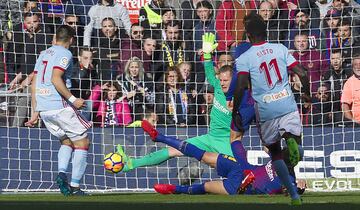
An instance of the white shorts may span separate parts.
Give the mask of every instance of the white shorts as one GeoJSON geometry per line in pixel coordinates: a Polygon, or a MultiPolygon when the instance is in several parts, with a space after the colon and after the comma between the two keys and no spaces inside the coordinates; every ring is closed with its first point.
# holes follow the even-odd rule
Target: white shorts
{"type": "Polygon", "coordinates": [[[78,111],[71,107],[67,107],[59,110],[53,110],[40,112],[40,116],[49,132],[61,140],[67,139],[68,138],[73,141],[79,140],[85,138],[87,135],[87,130],[92,126],[91,123],[86,120],[78,111]]]}
{"type": "Polygon", "coordinates": [[[268,121],[262,122],[258,124],[259,134],[262,141],[266,146],[270,145],[277,142],[277,141],[281,140],[281,136],[286,132],[288,132],[294,135],[299,136],[301,135],[302,127],[300,116],[298,111],[296,111],[287,114],[281,117],[273,119],[268,121]]]}

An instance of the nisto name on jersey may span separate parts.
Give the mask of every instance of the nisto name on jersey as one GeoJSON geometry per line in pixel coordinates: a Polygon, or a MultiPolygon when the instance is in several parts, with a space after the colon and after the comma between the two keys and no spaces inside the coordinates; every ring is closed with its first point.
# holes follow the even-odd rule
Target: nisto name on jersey
{"type": "Polygon", "coordinates": [[[283,89],[283,90],[277,93],[271,94],[267,94],[263,96],[263,101],[266,103],[268,103],[282,99],[290,96],[289,92],[285,89],[283,89]]]}
{"type": "Polygon", "coordinates": [[[216,99],[217,98],[214,98],[213,105],[214,107],[227,115],[231,114],[230,113],[230,111],[225,107],[220,104],[216,99]]]}
{"type": "Polygon", "coordinates": [[[265,55],[272,54],[273,54],[273,50],[271,49],[264,49],[262,50],[257,52],[257,55],[259,58],[265,55]]]}

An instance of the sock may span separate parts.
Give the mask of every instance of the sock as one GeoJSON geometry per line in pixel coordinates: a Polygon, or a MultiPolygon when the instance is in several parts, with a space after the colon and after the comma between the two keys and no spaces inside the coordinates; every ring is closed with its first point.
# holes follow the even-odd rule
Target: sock
{"type": "Polygon", "coordinates": [[[72,176],[70,185],[73,187],[79,187],[81,178],[83,177],[87,164],[87,155],[88,151],[83,149],[75,149],[72,161],[72,176]]]}
{"type": "Polygon", "coordinates": [[[175,193],[180,194],[187,194],[194,195],[203,194],[207,193],[205,191],[204,183],[200,184],[196,184],[188,186],[176,186],[175,193]]]}
{"type": "Polygon", "coordinates": [[[239,164],[244,168],[249,168],[249,164],[247,160],[247,153],[241,141],[239,140],[235,140],[235,141],[231,143],[231,147],[234,157],[239,164]]]}
{"type": "Polygon", "coordinates": [[[66,173],[68,167],[72,154],[73,150],[72,147],[71,147],[67,145],[61,145],[61,146],[58,153],[58,172],[61,173],[66,173]]]}
{"type": "Polygon", "coordinates": [[[282,159],[277,160],[273,161],[272,162],[272,163],[276,171],[276,172],[282,183],[287,189],[292,199],[299,199],[300,197],[297,192],[297,190],[290,180],[288,169],[285,163],[282,159]]]}
{"type": "Polygon", "coordinates": [[[202,150],[195,146],[191,144],[186,142],[187,141],[182,141],[172,137],[168,137],[160,134],[157,135],[156,141],[164,143],[180,151],[185,155],[191,157],[193,157],[200,161],[201,161],[202,158],[205,152],[206,151],[202,150]]]}
{"type": "Polygon", "coordinates": [[[128,159],[128,163],[124,166],[123,172],[127,172],[139,167],[145,166],[149,166],[158,165],[163,162],[171,158],[169,156],[168,148],[164,148],[162,149],[151,153],[144,156],[140,158],[134,159],[128,159]]]}

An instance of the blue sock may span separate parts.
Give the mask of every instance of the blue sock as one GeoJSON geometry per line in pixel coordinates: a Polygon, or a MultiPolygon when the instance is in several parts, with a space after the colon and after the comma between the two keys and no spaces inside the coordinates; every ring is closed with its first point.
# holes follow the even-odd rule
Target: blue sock
{"type": "Polygon", "coordinates": [[[61,145],[61,146],[58,153],[58,172],[66,173],[68,167],[72,154],[73,150],[72,147],[71,147],[67,145],[61,145]]]}
{"type": "Polygon", "coordinates": [[[231,143],[231,147],[234,157],[239,164],[245,169],[249,168],[250,166],[247,160],[247,153],[241,141],[239,140],[237,140],[231,143]]]}
{"type": "Polygon", "coordinates": [[[194,195],[203,194],[207,193],[205,191],[204,183],[200,184],[196,184],[188,186],[176,186],[175,193],[180,194],[187,194],[194,195]]]}
{"type": "Polygon", "coordinates": [[[172,137],[169,137],[159,134],[156,139],[158,141],[166,144],[178,150],[187,156],[196,158],[197,160],[201,161],[202,158],[205,152],[206,151],[202,150],[195,146],[191,144],[186,142],[187,141],[182,141],[172,137]]]}
{"type": "Polygon", "coordinates": [[[81,178],[83,177],[87,164],[87,155],[88,151],[83,149],[75,149],[72,161],[72,174],[71,181],[70,185],[73,187],[79,187],[81,178]]]}
{"type": "Polygon", "coordinates": [[[289,176],[289,172],[285,162],[281,159],[273,161],[272,160],[272,165],[273,165],[279,178],[288,191],[292,199],[299,199],[300,197],[297,192],[297,190],[295,186],[292,183],[289,176]]]}

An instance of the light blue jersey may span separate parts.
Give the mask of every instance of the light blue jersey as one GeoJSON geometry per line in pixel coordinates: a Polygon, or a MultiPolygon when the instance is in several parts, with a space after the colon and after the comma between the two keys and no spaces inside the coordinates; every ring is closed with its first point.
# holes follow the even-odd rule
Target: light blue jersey
{"type": "Polygon", "coordinates": [[[36,111],[41,111],[58,110],[68,106],[67,101],[59,94],[54,86],[51,81],[53,69],[56,68],[63,70],[64,74],[63,78],[68,88],[72,87],[71,86],[72,64],[72,53],[67,49],[61,46],[53,46],[42,52],[36,62],[34,73],[36,74],[36,94],[35,92],[37,102],[36,111]]]}
{"type": "Polygon", "coordinates": [[[256,103],[255,108],[256,106],[258,117],[260,122],[266,121],[280,117],[291,112],[297,111],[296,103],[288,81],[288,75],[287,68],[295,65],[298,63],[285,46],[281,44],[274,44],[265,42],[260,44],[255,44],[248,50],[236,59],[236,68],[239,73],[249,73],[251,79],[252,91],[252,95],[256,103]]]}

